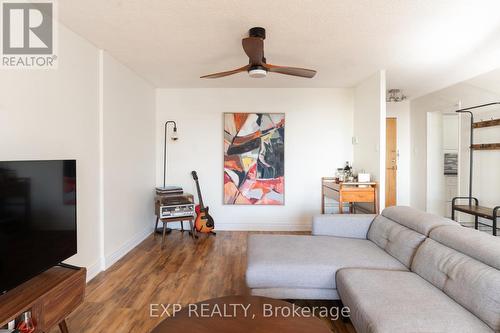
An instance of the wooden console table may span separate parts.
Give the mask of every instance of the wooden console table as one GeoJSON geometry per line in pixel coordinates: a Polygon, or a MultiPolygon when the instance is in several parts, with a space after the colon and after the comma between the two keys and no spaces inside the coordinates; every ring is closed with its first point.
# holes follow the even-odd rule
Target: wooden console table
{"type": "Polygon", "coordinates": [[[339,202],[339,213],[343,215],[343,204],[347,202],[350,204],[350,212],[353,213],[353,203],[373,203],[373,210],[375,214],[378,214],[377,194],[377,183],[375,182],[364,183],[344,182],[336,182],[332,177],[322,177],[322,214],[325,214],[325,197],[333,199],[339,202]]]}
{"type": "Polygon", "coordinates": [[[65,319],[73,310],[83,302],[86,284],[86,268],[71,268],[55,266],[13,289],[0,296],[0,326],[4,325],[16,318],[26,311],[31,311],[31,315],[36,324],[36,333],[47,332],[56,325],[58,325],[62,333],[67,333],[68,330],[65,319]]]}

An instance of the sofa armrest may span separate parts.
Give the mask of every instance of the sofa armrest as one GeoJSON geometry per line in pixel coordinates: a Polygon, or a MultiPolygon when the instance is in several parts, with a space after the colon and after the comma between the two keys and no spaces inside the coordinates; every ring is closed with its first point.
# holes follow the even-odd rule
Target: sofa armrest
{"type": "Polygon", "coordinates": [[[372,214],[329,214],[327,215],[318,215],[313,217],[312,232],[313,235],[321,235],[354,238],[366,239],[369,228],[376,215],[372,214]]]}

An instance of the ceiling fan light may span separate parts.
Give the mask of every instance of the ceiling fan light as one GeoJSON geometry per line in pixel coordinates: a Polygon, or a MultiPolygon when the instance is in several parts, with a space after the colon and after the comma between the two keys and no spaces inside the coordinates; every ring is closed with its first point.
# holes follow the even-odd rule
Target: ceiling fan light
{"type": "Polygon", "coordinates": [[[259,68],[253,68],[255,69],[250,69],[248,72],[250,77],[255,78],[263,78],[267,76],[267,72],[265,69],[259,68]]]}

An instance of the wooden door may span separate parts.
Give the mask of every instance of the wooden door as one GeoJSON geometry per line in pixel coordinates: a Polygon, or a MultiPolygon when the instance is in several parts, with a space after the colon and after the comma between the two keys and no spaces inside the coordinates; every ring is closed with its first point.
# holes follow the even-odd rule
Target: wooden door
{"type": "Polygon", "coordinates": [[[397,118],[387,118],[386,121],[386,207],[395,206],[397,203],[397,157],[397,118]]]}

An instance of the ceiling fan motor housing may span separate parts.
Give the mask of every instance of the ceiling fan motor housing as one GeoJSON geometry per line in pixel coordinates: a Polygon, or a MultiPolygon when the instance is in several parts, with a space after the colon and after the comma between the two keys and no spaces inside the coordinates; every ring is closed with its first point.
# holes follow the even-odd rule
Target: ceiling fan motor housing
{"type": "Polygon", "coordinates": [[[252,65],[248,70],[249,76],[253,78],[262,78],[267,76],[267,70],[265,67],[258,65],[252,65]]]}
{"type": "Polygon", "coordinates": [[[256,37],[260,38],[264,40],[266,37],[266,33],[264,28],[260,27],[254,27],[249,30],[249,36],[252,37],[256,37]]]}

